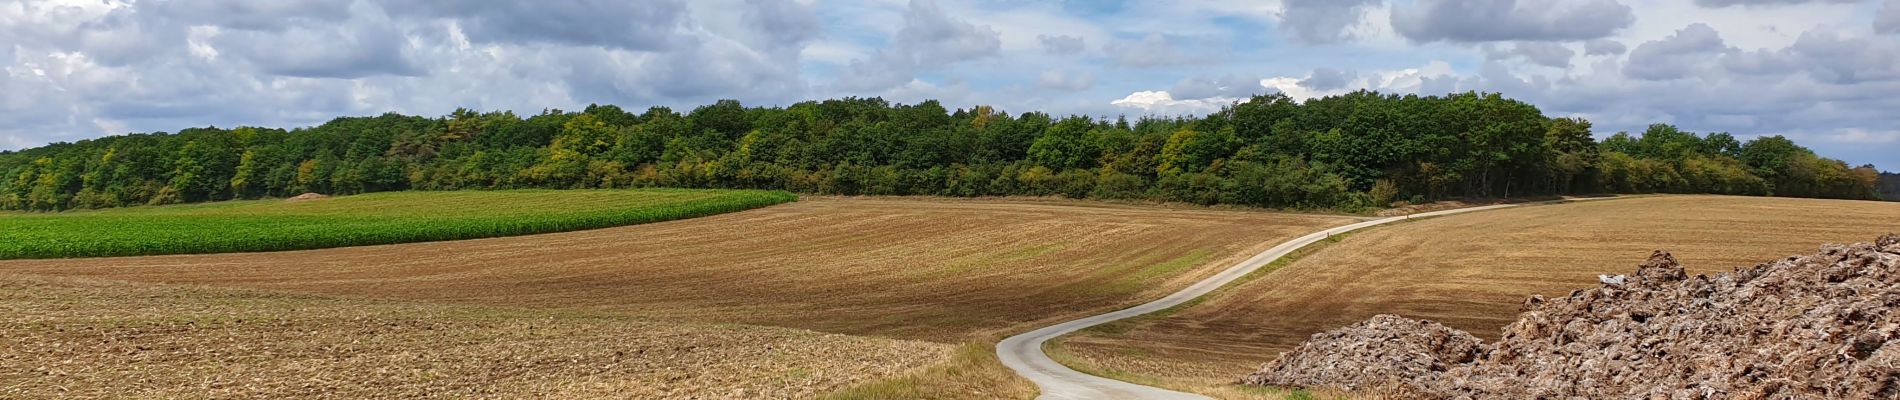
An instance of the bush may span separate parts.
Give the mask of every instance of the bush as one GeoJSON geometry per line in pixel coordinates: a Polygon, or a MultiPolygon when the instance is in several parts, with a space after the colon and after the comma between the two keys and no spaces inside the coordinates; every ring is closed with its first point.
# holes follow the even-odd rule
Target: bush
{"type": "Polygon", "coordinates": [[[1393,181],[1386,179],[1381,179],[1376,181],[1368,193],[1370,195],[1372,205],[1376,207],[1387,207],[1397,199],[1399,192],[1397,185],[1393,181]]]}
{"type": "Polygon", "coordinates": [[[1115,172],[1102,172],[1098,177],[1094,190],[1089,193],[1091,197],[1107,199],[1138,199],[1146,197],[1149,183],[1146,178],[1130,174],[1115,172]]]}

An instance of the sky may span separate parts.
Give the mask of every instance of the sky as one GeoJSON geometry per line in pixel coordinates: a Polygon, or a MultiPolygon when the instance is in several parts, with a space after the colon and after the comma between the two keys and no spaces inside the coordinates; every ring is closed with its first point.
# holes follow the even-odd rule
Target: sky
{"type": "Polygon", "coordinates": [[[1302,99],[1367,89],[1391,93],[1495,92],[1532,103],[1549,115],[1588,118],[1601,136],[1666,122],[1694,132],[1730,132],[1741,138],[1778,134],[1848,163],[1900,171],[1900,0],[1101,0],[697,0],[468,2],[449,0],[0,0],[0,151],[130,132],[174,131],[192,126],[310,126],[338,116],[400,113],[440,117],[458,108],[536,113],[600,103],[636,110],[665,105],[682,111],[720,99],[737,99],[748,105],[786,105],[805,100],[871,95],[906,104],[934,98],[953,108],[988,104],[1010,112],[1038,111],[1095,116],[1200,115],[1254,94],[1279,93],[1302,99]]]}

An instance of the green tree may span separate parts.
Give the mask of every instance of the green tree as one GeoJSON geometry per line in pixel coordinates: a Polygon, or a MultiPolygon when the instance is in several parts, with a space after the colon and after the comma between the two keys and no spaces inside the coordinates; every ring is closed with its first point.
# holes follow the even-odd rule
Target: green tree
{"type": "Polygon", "coordinates": [[[1085,117],[1069,117],[1055,124],[1031,144],[1028,150],[1028,156],[1036,165],[1053,170],[1092,168],[1099,154],[1099,147],[1087,140],[1087,133],[1094,124],[1085,117]]]}

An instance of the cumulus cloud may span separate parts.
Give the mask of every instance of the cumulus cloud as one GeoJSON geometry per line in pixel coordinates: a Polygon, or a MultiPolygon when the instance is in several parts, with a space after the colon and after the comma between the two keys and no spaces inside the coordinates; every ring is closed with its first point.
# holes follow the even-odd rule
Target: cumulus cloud
{"type": "Polygon", "coordinates": [[[1854,3],[1861,0],[1695,0],[1695,4],[1706,7],[1759,6],[1787,5],[1802,4],[1821,4],[1826,3],[1841,4],[1854,3]]]}
{"type": "Polygon", "coordinates": [[[1259,78],[1249,78],[1236,75],[1213,76],[1215,77],[1201,76],[1191,77],[1180,81],[1167,91],[1173,98],[1185,100],[1213,99],[1217,98],[1232,99],[1249,97],[1253,95],[1265,93],[1266,89],[1260,82],[1259,78]]]}
{"type": "Polygon", "coordinates": [[[346,22],[351,16],[351,7],[341,6],[335,2],[319,0],[248,1],[236,0],[173,0],[168,2],[150,4],[152,12],[168,19],[183,22],[249,30],[279,30],[288,25],[301,25],[346,22]]]}
{"type": "Polygon", "coordinates": [[[1569,68],[1571,58],[1575,56],[1575,51],[1560,43],[1546,42],[1517,42],[1510,45],[1489,45],[1483,46],[1489,60],[1499,60],[1522,59],[1534,64],[1556,68],[1569,68]]]}
{"type": "Polygon", "coordinates": [[[1338,43],[1355,39],[1352,28],[1360,23],[1369,8],[1382,4],[1384,0],[1285,0],[1278,25],[1280,31],[1298,42],[1313,44],[1338,43]]]}
{"type": "Polygon", "coordinates": [[[1900,0],[1886,0],[1877,13],[1874,24],[1875,31],[1880,33],[1895,34],[1900,34],[1900,0]]]}
{"type": "Polygon", "coordinates": [[[811,6],[803,5],[791,0],[746,0],[746,6],[742,11],[743,21],[747,24],[761,28],[756,31],[759,40],[769,46],[760,46],[769,50],[794,50],[802,48],[803,44],[823,36],[824,27],[811,6]]]}
{"type": "Polygon", "coordinates": [[[350,20],[339,22],[311,22],[280,25],[268,30],[258,29],[216,29],[205,35],[211,48],[221,55],[249,62],[267,74],[286,76],[322,78],[354,78],[377,75],[417,76],[426,72],[414,61],[403,32],[398,31],[380,11],[371,7],[362,7],[350,20]]]}
{"type": "Polygon", "coordinates": [[[684,5],[678,0],[658,0],[635,2],[607,0],[581,0],[550,2],[503,2],[485,3],[478,7],[457,0],[401,0],[387,2],[386,6],[392,14],[403,17],[453,19],[469,39],[478,42],[520,43],[535,42],[641,50],[664,49],[679,37],[680,25],[687,19],[684,5]]]}
{"type": "Polygon", "coordinates": [[[1806,32],[1788,46],[1742,51],[1710,27],[1693,24],[1663,38],[1646,42],[1631,51],[1626,63],[1615,57],[1599,59],[1592,68],[1552,75],[1510,70],[1488,62],[1475,73],[1460,73],[1423,80],[1422,93],[1475,90],[1498,92],[1536,105],[1551,115],[1589,117],[1601,131],[1638,130],[1653,122],[1673,123],[1694,131],[1729,131],[1745,138],[1760,134],[1785,134],[1832,157],[1840,157],[1854,163],[1881,162],[1890,169],[1898,165],[1885,144],[1900,116],[1882,110],[1900,108],[1900,99],[1887,94],[1900,89],[1900,41],[1886,36],[1862,36],[1821,28],[1806,32]]]}
{"type": "Polygon", "coordinates": [[[1076,54],[1084,51],[1086,47],[1085,40],[1081,37],[1065,35],[1038,35],[1038,41],[1046,53],[1057,55],[1067,55],[1076,54]]]}
{"type": "Polygon", "coordinates": [[[894,36],[891,44],[877,52],[872,58],[853,61],[849,67],[849,74],[838,82],[839,88],[853,92],[877,91],[890,89],[910,82],[918,71],[935,68],[954,63],[997,55],[1001,47],[1000,33],[988,26],[979,26],[951,16],[933,0],[912,0],[904,17],[904,25],[894,36]]]}
{"type": "Polygon", "coordinates": [[[1379,70],[1364,72],[1343,71],[1324,68],[1316,69],[1305,77],[1278,76],[1265,79],[1260,82],[1271,91],[1282,93],[1294,99],[1302,101],[1323,96],[1343,94],[1349,92],[1364,89],[1395,93],[1410,93],[1443,94],[1456,88],[1445,83],[1456,81],[1451,65],[1442,61],[1433,61],[1419,67],[1390,70],[1379,70]]]}
{"type": "Polygon", "coordinates": [[[1318,68],[1313,70],[1308,77],[1298,82],[1298,86],[1318,91],[1330,91],[1344,88],[1357,78],[1357,74],[1353,71],[1328,68],[1318,68]]]}
{"type": "Polygon", "coordinates": [[[1391,16],[1391,24],[1401,35],[1418,42],[1565,41],[1603,38],[1633,24],[1635,16],[1631,8],[1614,0],[1580,0],[1559,2],[1503,0],[1420,0],[1411,5],[1395,7],[1391,16]]]}
{"type": "Polygon", "coordinates": [[[1072,72],[1059,69],[1052,69],[1042,73],[1037,80],[1038,87],[1055,90],[1068,91],[1082,91],[1091,88],[1094,83],[1094,76],[1087,72],[1072,72]]]}
{"type": "Polygon", "coordinates": [[[1175,99],[1168,91],[1139,91],[1130,94],[1121,99],[1111,101],[1112,105],[1128,109],[1134,109],[1145,113],[1167,115],[1204,114],[1217,111],[1222,107],[1233,103],[1235,99],[1227,98],[1187,99],[1175,99]]]}
{"type": "Polygon", "coordinates": [[[1627,52],[1627,47],[1620,42],[1607,39],[1588,40],[1585,44],[1585,54],[1593,56],[1602,55],[1620,55],[1627,52]]]}
{"type": "Polygon", "coordinates": [[[1643,43],[1632,50],[1623,71],[1627,75],[1635,78],[1649,80],[1664,80],[1685,78],[1714,67],[1710,61],[1735,50],[1727,45],[1718,32],[1706,24],[1694,23],[1663,39],[1643,43]]]}
{"type": "Polygon", "coordinates": [[[1860,37],[1848,37],[1828,31],[1810,31],[1802,34],[1794,44],[1780,53],[1785,59],[1783,63],[1805,67],[1809,74],[1818,80],[1840,84],[1855,84],[1868,82],[1891,81],[1900,79],[1900,41],[1860,37]]]}
{"type": "Polygon", "coordinates": [[[1121,99],[1111,101],[1111,105],[1127,110],[1133,110],[1145,113],[1169,115],[1194,114],[1205,114],[1255,95],[1281,93],[1280,89],[1270,87],[1259,79],[1230,74],[1215,76],[1196,76],[1181,80],[1166,90],[1147,90],[1134,92],[1121,99]]]}
{"type": "Polygon", "coordinates": [[[1111,55],[1118,64],[1126,66],[1141,67],[1154,67],[1185,64],[1192,62],[1174,41],[1159,33],[1148,35],[1139,40],[1123,40],[1112,42],[1104,46],[1103,51],[1111,55]]]}
{"type": "Polygon", "coordinates": [[[1001,46],[999,34],[988,26],[978,26],[964,20],[951,17],[934,0],[912,0],[905,20],[906,24],[896,35],[897,48],[904,56],[919,64],[936,64],[962,61],[996,55],[1001,46]]]}
{"type": "Polygon", "coordinates": [[[10,122],[0,130],[8,142],[36,144],[79,137],[208,125],[303,126],[337,116],[389,112],[436,114],[458,108],[536,110],[598,102],[675,105],[694,104],[721,97],[776,101],[807,97],[799,59],[800,48],[823,32],[809,6],[792,0],[715,0],[688,5],[675,1],[631,3],[580,1],[524,7],[457,7],[445,2],[176,0],[160,2],[77,2],[33,1],[0,6],[0,117],[10,122]],[[693,13],[689,8],[719,6],[724,14],[693,13]],[[709,16],[736,20],[729,24],[703,18],[709,16]]]}

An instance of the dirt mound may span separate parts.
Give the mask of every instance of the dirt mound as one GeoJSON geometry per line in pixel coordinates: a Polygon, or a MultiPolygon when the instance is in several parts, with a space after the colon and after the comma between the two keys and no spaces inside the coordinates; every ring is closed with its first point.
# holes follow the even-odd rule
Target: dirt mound
{"type": "Polygon", "coordinates": [[[1259,385],[1325,386],[1356,390],[1412,386],[1420,382],[1400,382],[1396,378],[1418,381],[1439,379],[1449,366],[1468,363],[1480,355],[1481,341],[1472,335],[1435,322],[1409,319],[1392,315],[1379,315],[1349,327],[1318,334],[1291,352],[1299,356],[1286,356],[1276,363],[1277,367],[1247,376],[1241,383],[1259,385]],[[1363,368],[1336,368],[1342,365],[1355,365],[1363,368]]]}
{"type": "Polygon", "coordinates": [[[1530,297],[1518,321],[1505,327],[1497,344],[1471,344],[1475,356],[1463,361],[1460,338],[1470,335],[1430,323],[1383,315],[1355,326],[1322,333],[1243,380],[1251,384],[1394,390],[1428,398],[1900,398],[1900,314],[1890,312],[1900,304],[1900,236],[1890,234],[1874,243],[1824,246],[1820,252],[1714,275],[1689,277],[1670,254],[1658,251],[1631,276],[1603,276],[1603,286],[1552,299],[1530,297]]]}
{"type": "Polygon", "coordinates": [[[285,199],[292,202],[314,200],[327,198],[331,196],[317,193],[306,193],[285,199]]]}

